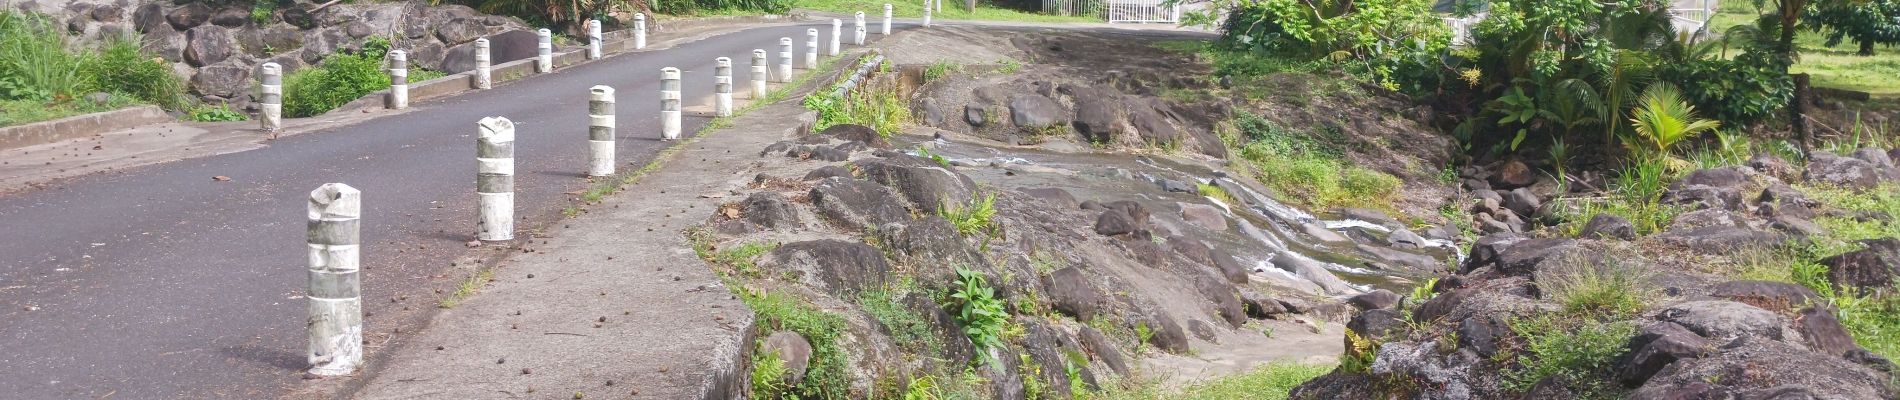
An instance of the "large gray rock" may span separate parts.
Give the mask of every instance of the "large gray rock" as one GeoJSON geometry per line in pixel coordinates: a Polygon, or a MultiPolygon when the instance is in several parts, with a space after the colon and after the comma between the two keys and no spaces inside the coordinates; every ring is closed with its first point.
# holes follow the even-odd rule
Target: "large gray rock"
{"type": "Polygon", "coordinates": [[[1503,206],[1509,209],[1519,215],[1534,215],[1538,209],[1542,206],[1540,199],[1527,188],[1517,188],[1505,193],[1503,206]]]}
{"type": "Polygon", "coordinates": [[[1719,299],[1740,302],[1764,309],[1777,312],[1788,312],[1822,299],[1814,291],[1803,286],[1784,282],[1740,280],[1720,283],[1710,287],[1710,296],[1719,299]]]}
{"type": "Polygon", "coordinates": [[[1758,173],[1771,176],[1783,181],[1791,181],[1798,176],[1797,170],[1786,161],[1770,153],[1755,153],[1745,164],[1758,173]]]}
{"type": "Polygon", "coordinates": [[[746,198],[741,204],[743,219],[757,226],[774,229],[789,229],[803,227],[796,208],[786,197],[774,192],[756,192],[746,198]]]}
{"type": "Polygon", "coordinates": [[[1783,319],[1773,312],[1743,303],[1731,301],[1704,300],[1687,302],[1668,307],[1656,315],[1660,320],[1677,323],[1703,337],[1720,342],[1728,342],[1744,336],[1755,336],[1779,340],[1784,337],[1782,330],[1783,319]]]}
{"type": "MultiPolygon", "coordinates": [[[[1178,142],[1182,136],[1177,128],[1169,122],[1168,118],[1153,107],[1142,105],[1137,105],[1130,108],[1128,112],[1128,122],[1133,125],[1135,131],[1145,143],[1150,143],[1156,145],[1170,145],[1178,142]]],[[[1215,141],[1211,147],[1209,143],[1200,143],[1203,147],[1202,153],[1219,158],[1225,158],[1225,148],[1215,141]]],[[[1165,103],[1155,106],[1166,107],[1165,103]]]]}
{"type": "Polygon", "coordinates": [[[1892,288],[1900,274],[1900,239],[1890,237],[1861,241],[1865,248],[1825,258],[1819,262],[1828,267],[1828,278],[1838,290],[1852,289],[1859,291],[1868,291],[1892,288]]]}
{"type": "Polygon", "coordinates": [[[249,9],[227,8],[218,11],[213,14],[209,21],[212,24],[229,28],[236,28],[246,26],[252,22],[251,14],[249,9]]]}
{"type": "Polygon", "coordinates": [[[189,64],[196,67],[203,67],[221,62],[233,54],[236,47],[229,31],[224,27],[213,25],[202,25],[186,31],[186,46],[183,51],[184,60],[189,64]]]}
{"type": "Polygon", "coordinates": [[[1531,275],[1549,263],[1570,261],[1581,249],[1572,239],[1540,238],[1522,241],[1510,246],[1497,255],[1499,271],[1515,275],[1531,275]]]}
{"type": "Polygon", "coordinates": [[[1131,371],[1124,356],[1120,352],[1119,347],[1105,335],[1093,327],[1083,326],[1079,332],[1080,343],[1087,351],[1090,356],[1106,365],[1118,375],[1127,376],[1131,371]]]}
{"type": "Polygon", "coordinates": [[[1346,294],[1359,293],[1360,291],[1319,264],[1319,262],[1290,252],[1285,252],[1272,257],[1271,264],[1276,268],[1287,271],[1298,277],[1314,283],[1330,294],[1346,294]]]}
{"type": "Polygon", "coordinates": [[[1106,300],[1105,296],[1097,289],[1078,268],[1071,266],[1054,271],[1044,278],[1046,287],[1054,310],[1072,316],[1078,321],[1088,321],[1095,317],[1106,300]]]}
{"type": "Polygon", "coordinates": [[[1663,193],[1660,200],[1664,204],[1685,206],[1691,209],[1737,210],[1742,205],[1740,190],[1734,187],[1720,187],[1705,185],[1688,185],[1675,189],[1669,190],[1663,193]]]}
{"type": "Polygon", "coordinates": [[[436,28],[436,36],[442,43],[452,46],[471,42],[486,34],[486,29],[476,20],[464,18],[450,20],[436,28]]]}
{"type": "Polygon", "coordinates": [[[200,68],[190,79],[189,84],[192,89],[199,94],[229,98],[243,93],[247,93],[251,85],[249,80],[252,68],[234,63],[221,63],[200,68]]]}
{"type": "Polygon", "coordinates": [[[135,31],[139,33],[148,33],[162,25],[170,26],[166,19],[166,14],[160,3],[154,2],[142,4],[133,11],[132,21],[132,25],[135,31]]]}
{"type": "Polygon", "coordinates": [[[183,62],[183,51],[186,46],[185,34],[174,30],[169,24],[159,24],[150,31],[142,35],[140,50],[154,54],[169,62],[183,62]]]}
{"type": "Polygon", "coordinates": [[[1883,176],[1883,172],[1867,161],[1854,158],[1842,157],[1824,152],[1815,152],[1810,161],[1807,168],[1806,177],[1810,180],[1842,187],[1856,189],[1869,189],[1875,187],[1883,176]]]}
{"type": "Polygon", "coordinates": [[[1043,96],[1031,94],[1016,95],[1010,100],[1009,104],[1012,121],[1017,127],[1034,130],[1045,129],[1062,125],[1068,123],[1067,110],[1054,100],[1043,96]]]}
{"type": "Polygon", "coordinates": [[[1835,308],[1824,306],[1808,307],[1800,310],[1795,319],[1794,328],[1809,348],[1823,354],[1845,356],[1861,348],[1837,318],[1835,308]]]}
{"type": "Polygon", "coordinates": [[[1875,148],[1864,148],[1854,151],[1850,156],[1867,162],[1876,168],[1883,169],[1891,169],[1895,167],[1895,162],[1889,155],[1887,151],[1875,148]]]}
{"type": "Polygon", "coordinates": [[[835,240],[817,240],[785,244],[771,251],[761,265],[788,273],[803,274],[805,281],[824,290],[835,297],[844,298],[854,298],[863,291],[881,289],[889,282],[892,269],[879,249],[861,243],[835,240]]]}
{"type": "MultiPolygon", "coordinates": [[[[968,246],[954,225],[942,217],[931,215],[906,223],[889,223],[878,227],[876,232],[883,247],[889,250],[893,258],[906,265],[915,266],[959,265],[975,267],[988,264],[985,260],[968,246]]],[[[951,281],[955,279],[954,270],[950,268],[925,268],[915,271],[921,279],[934,279],[942,281],[951,281]]]]}
{"type": "Polygon", "coordinates": [[[1645,326],[1638,335],[1630,339],[1628,346],[1629,353],[1621,358],[1616,371],[1621,381],[1627,386],[1640,386],[1665,367],[1680,360],[1700,357],[1712,346],[1706,339],[1676,323],[1660,322],[1645,326]]]}
{"type": "MultiPolygon", "coordinates": [[[[534,32],[523,30],[511,30],[488,36],[491,43],[491,62],[496,65],[508,62],[535,57],[538,52],[538,38],[534,32]]],[[[476,67],[473,43],[464,43],[453,46],[446,52],[441,67],[444,72],[459,73],[470,71],[476,67]]]]}
{"type": "Polygon", "coordinates": [[[1894,394],[1884,374],[1843,360],[1836,356],[1817,353],[1789,343],[1757,337],[1745,337],[1740,340],[1724,344],[1715,352],[1701,357],[1679,360],[1662,369],[1630,395],[1631,399],[1643,400],[1680,399],[1880,399],[1893,398],[1894,394]],[[1710,377],[1721,377],[1712,382],[1710,377]]]}
{"type": "Polygon", "coordinates": [[[863,176],[867,179],[896,189],[920,211],[934,214],[947,208],[960,209],[971,206],[977,185],[970,178],[928,159],[900,154],[891,154],[887,157],[863,159],[854,162],[863,176]]]}
{"type": "Polygon", "coordinates": [[[860,143],[867,147],[884,149],[891,148],[889,141],[875,129],[867,126],[852,124],[838,124],[828,127],[817,134],[823,137],[828,137],[833,139],[860,143]]]}
{"type": "Polygon", "coordinates": [[[446,50],[442,44],[433,41],[413,46],[407,50],[407,56],[412,65],[422,68],[434,70],[439,70],[442,62],[446,54],[446,50]]]}
{"type": "Polygon", "coordinates": [[[808,193],[818,215],[849,231],[859,232],[888,223],[909,221],[909,214],[903,207],[901,201],[885,187],[865,181],[839,177],[825,178],[808,193]]]}
{"type": "Polygon", "coordinates": [[[1577,237],[1587,239],[1611,239],[1632,240],[1636,237],[1636,232],[1631,222],[1621,217],[1609,214],[1599,214],[1591,218],[1581,230],[1577,237]]]}
{"type": "MultiPolygon", "coordinates": [[[[1095,97],[1076,97],[1076,108],[1075,119],[1072,125],[1083,138],[1090,143],[1109,143],[1113,141],[1114,137],[1124,129],[1121,116],[1120,103],[1112,98],[1095,97]]],[[[1018,118],[1019,126],[1023,120],[1018,118]]]]}
{"type": "Polygon", "coordinates": [[[787,331],[781,331],[769,335],[762,344],[759,352],[770,354],[775,353],[785,369],[785,375],[780,377],[785,382],[801,382],[810,364],[812,349],[808,341],[802,336],[795,332],[787,331]]]}
{"type": "Polygon", "coordinates": [[[1737,227],[1709,226],[1684,230],[1671,230],[1657,236],[1666,242],[1676,244],[1700,253],[1709,254],[1728,254],[1739,250],[1751,248],[1767,248],[1781,244],[1787,239],[1779,234],[1737,227]]]}
{"type": "Polygon", "coordinates": [[[203,3],[191,3],[172,9],[165,17],[166,21],[176,30],[181,31],[189,30],[205,23],[210,19],[214,11],[203,3]]]}
{"type": "Polygon", "coordinates": [[[1147,342],[1162,350],[1174,354],[1186,354],[1190,349],[1187,335],[1177,321],[1170,315],[1165,312],[1158,311],[1145,322],[1152,334],[1147,342]]]}
{"type": "Polygon", "coordinates": [[[1723,188],[1736,188],[1748,183],[1748,176],[1745,167],[1720,167],[1693,171],[1674,183],[1671,187],[1685,187],[1695,185],[1702,185],[1723,188]]]}
{"type": "Polygon", "coordinates": [[[1132,217],[1122,210],[1116,209],[1106,210],[1097,217],[1094,227],[1094,231],[1098,234],[1106,236],[1113,236],[1133,233],[1140,229],[1132,217]]]}
{"type": "Polygon", "coordinates": [[[1361,310],[1368,310],[1383,309],[1397,305],[1400,300],[1400,295],[1384,289],[1380,289],[1351,297],[1346,301],[1350,304],[1361,310]]]}

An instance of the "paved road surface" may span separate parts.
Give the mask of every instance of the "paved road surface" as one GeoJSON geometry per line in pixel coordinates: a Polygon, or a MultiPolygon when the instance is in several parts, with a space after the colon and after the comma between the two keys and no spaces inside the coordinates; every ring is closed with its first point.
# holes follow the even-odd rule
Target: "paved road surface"
{"type": "MultiPolygon", "coordinates": [[[[585,187],[587,87],[603,83],[617,88],[621,168],[643,163],[665,145],[658,140],[658,80],[661,67],[682,67],[687,105],[710,98],[714,57],[733,57],[737,91],[743,90],[752,48],[765,48],[776,58],[776,38],[790,35],[802,50],[804,29],[827,24],[751,28],[657,51],[626,54],[483,91],[415,104],[416,110],[355,125],[287,137],[260,149],[149,166],[120,174],[102,174],[67,181],[50,188],[0,198],[0,307],[0,398],[272,398],[301,378],[305,301],[304,227],[307,192],[326,182],[345,182],[364,191],[364,290],[371,331],[386,332],[404,306],[418,310],[435,305],[430,290],[461,278],[444,274],[451,260],[465,253],[474,228],[474,132],[481,116],[507,116],[517,123],[517,202],[520,215],[539,222],[554,219],[572,196],[563,194],[585,187]],[[230,182],[214,182],[212,176],[231,176],[230,182]]],[[[707,119],[687,116],[684,130],[694,132],[707,119]]]]}

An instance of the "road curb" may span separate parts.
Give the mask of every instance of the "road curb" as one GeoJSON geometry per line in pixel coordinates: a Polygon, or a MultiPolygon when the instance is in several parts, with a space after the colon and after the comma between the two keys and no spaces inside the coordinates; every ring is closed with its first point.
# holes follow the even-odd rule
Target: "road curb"
{"type": "Polygon", "coordinates": [[[64,141],[72,139],[99,135],[108,132],[132,128],[148,124],[170,122],[175,119],[156,106],[143,105],[110,111],[87,114],[52,120],[0,128],[0,149],[10,149],[64,141]]]}

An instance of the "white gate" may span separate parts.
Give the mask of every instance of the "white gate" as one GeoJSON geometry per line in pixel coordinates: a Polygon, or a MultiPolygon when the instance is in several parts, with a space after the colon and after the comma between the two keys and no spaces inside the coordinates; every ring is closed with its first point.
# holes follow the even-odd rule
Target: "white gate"
{"type": "Polygon", "coordinates": [[[1138,23],[1177,23],[1180,16],[1180,6],[1176,4],[1166,4],[1168,0],[1105,0],[1103,11],[1108,23],[1121,23],[1125,22],[1138,23]]]}

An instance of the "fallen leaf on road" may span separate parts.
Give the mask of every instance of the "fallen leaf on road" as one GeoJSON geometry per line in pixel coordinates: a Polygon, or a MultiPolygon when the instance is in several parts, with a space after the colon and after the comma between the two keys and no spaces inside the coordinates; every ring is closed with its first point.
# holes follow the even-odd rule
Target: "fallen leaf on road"
{"type": "Polygon", "coordinates": [[[229,181],[232,179],[231,178],[227,176],[215,176],[211,178],[213,179],[211,180],[221,182],[229,181]]]}
{"type": "Polygon", "coordinates": [[[475,241],[470,241],[465,244],[468,247],[480,247],[482,243],[478,240],[473,240],[475,241]]]}

